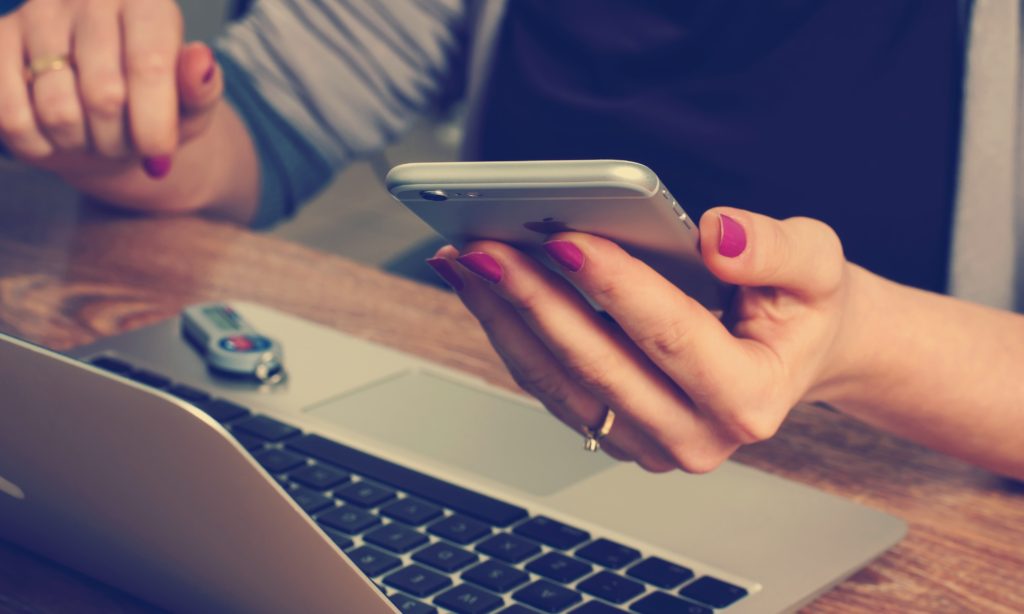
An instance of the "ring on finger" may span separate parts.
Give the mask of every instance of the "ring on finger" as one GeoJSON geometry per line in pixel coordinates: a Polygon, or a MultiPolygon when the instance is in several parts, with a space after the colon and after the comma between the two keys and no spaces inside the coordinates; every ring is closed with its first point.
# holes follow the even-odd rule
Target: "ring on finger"
{"type": "Polygon", "coordinates": [[[57,54],[39,57],[28,62],[25,67],[25,75],[26,81],[30,83],[37,79],[41,76],[51,72],[74,68],[70,55],[66,54],[57,54]]]}
{"type": "Polygon", "coordinates": [[[592,452],[597,452],[600,448],[600,441],[610,433],[615,421],[615,413],[611,408],[606,406],[604,416],[600,425],[596,428],[592,428],[586,425],[581,428],[585,437],[584,444],[584,450],[592,452]]]}

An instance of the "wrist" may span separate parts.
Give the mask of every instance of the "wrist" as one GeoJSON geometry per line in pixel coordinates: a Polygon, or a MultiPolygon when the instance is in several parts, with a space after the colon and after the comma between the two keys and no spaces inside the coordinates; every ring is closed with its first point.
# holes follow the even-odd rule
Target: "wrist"
{"type": "Polygon", "coordinates": [[[890,284],[882,278],[854,264],[846,262],[844,273],[844,280],[837,299],[839,313],[836,333],[818,378],[808,391],[804,401],[822,403],[840,408],[858,401],[879,370],[884,370],[884,358],[885,344],[878,342],[884,335],[886,305],[892,303],[885,298],[890,284]]]}

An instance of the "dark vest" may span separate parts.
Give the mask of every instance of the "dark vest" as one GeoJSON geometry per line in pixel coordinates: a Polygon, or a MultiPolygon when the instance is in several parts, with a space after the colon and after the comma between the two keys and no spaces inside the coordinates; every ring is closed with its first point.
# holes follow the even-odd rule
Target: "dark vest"
{"type": "Polygon", "coordinates": [[[963,49],[955,0],[509,0],[494,58],[493,72],[484,100],[480,139],[482,160],[619,158],[642,162],[656,171],[694,218],[716,204],[730,204],[780,218],[801,215],[822,219],[838,231],[850,260],[897,281],[941,292],[945,288],[958,140],[963,49]]]}

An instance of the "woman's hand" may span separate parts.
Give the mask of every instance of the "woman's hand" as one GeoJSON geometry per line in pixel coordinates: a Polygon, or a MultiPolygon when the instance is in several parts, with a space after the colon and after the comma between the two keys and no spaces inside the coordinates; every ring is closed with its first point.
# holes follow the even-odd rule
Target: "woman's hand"
{"type": "Polygon", "coordinates": [[[613,429],[601,444],[615,458],[635,461],[650,471],[684,470],[697,473],[712,470],[740,446],[772,437],[791,408],[800,401],[817,400],[830,383],[839,379],[850,271],[835,233],[821,222],[803,218],[778,221],[741,210],[717,208],[701,219],[702,251],[705,264],[720,280],[740,286],[731,309],[722,321],[655,272],[610,241],[577,232],[554,235],[544,248],[572,281],[606,311],[615,324],[594,311],[567,282],[512,247],[488,240],[468,245],[461,255],[449,246],[428,262],[449,282],[482,325],[519,385],[542,401],[553,414],[575,430],[598,429],[607,406],[617,413],[613,429]]]}
{"type": "Polygon", "coordinates": [[[33,164],[68,175],[108,175],[141,165],[151,178],[161,178],[169,172],[176,148],[205,131],[222,93],[222,80],[210,48],[198,43],[183,46],[182,14],[174,0],[31,0],[16,11],[0,19],[0,140],[14,155],[33,164]]]}

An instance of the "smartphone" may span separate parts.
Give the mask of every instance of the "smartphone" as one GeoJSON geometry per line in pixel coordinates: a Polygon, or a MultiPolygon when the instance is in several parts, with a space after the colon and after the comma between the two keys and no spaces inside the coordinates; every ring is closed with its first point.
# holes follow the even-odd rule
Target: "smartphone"
{"type": "Polygon", "coordinates": [[[731,295],[731,288],[715,279],[704,266],[700,255],[698,227],[652,170],[635,162],[616,160],[576,160],[562,161],[460,162],[402,164],[393,168],[384,179],[390,194],[458,248],[475,239],[490,239],[505,242],[522,249],[555,270],[540,247],[553,233],[568,231],[586,232],[612,240],[712,311],[721,311],[731,295]]]}

